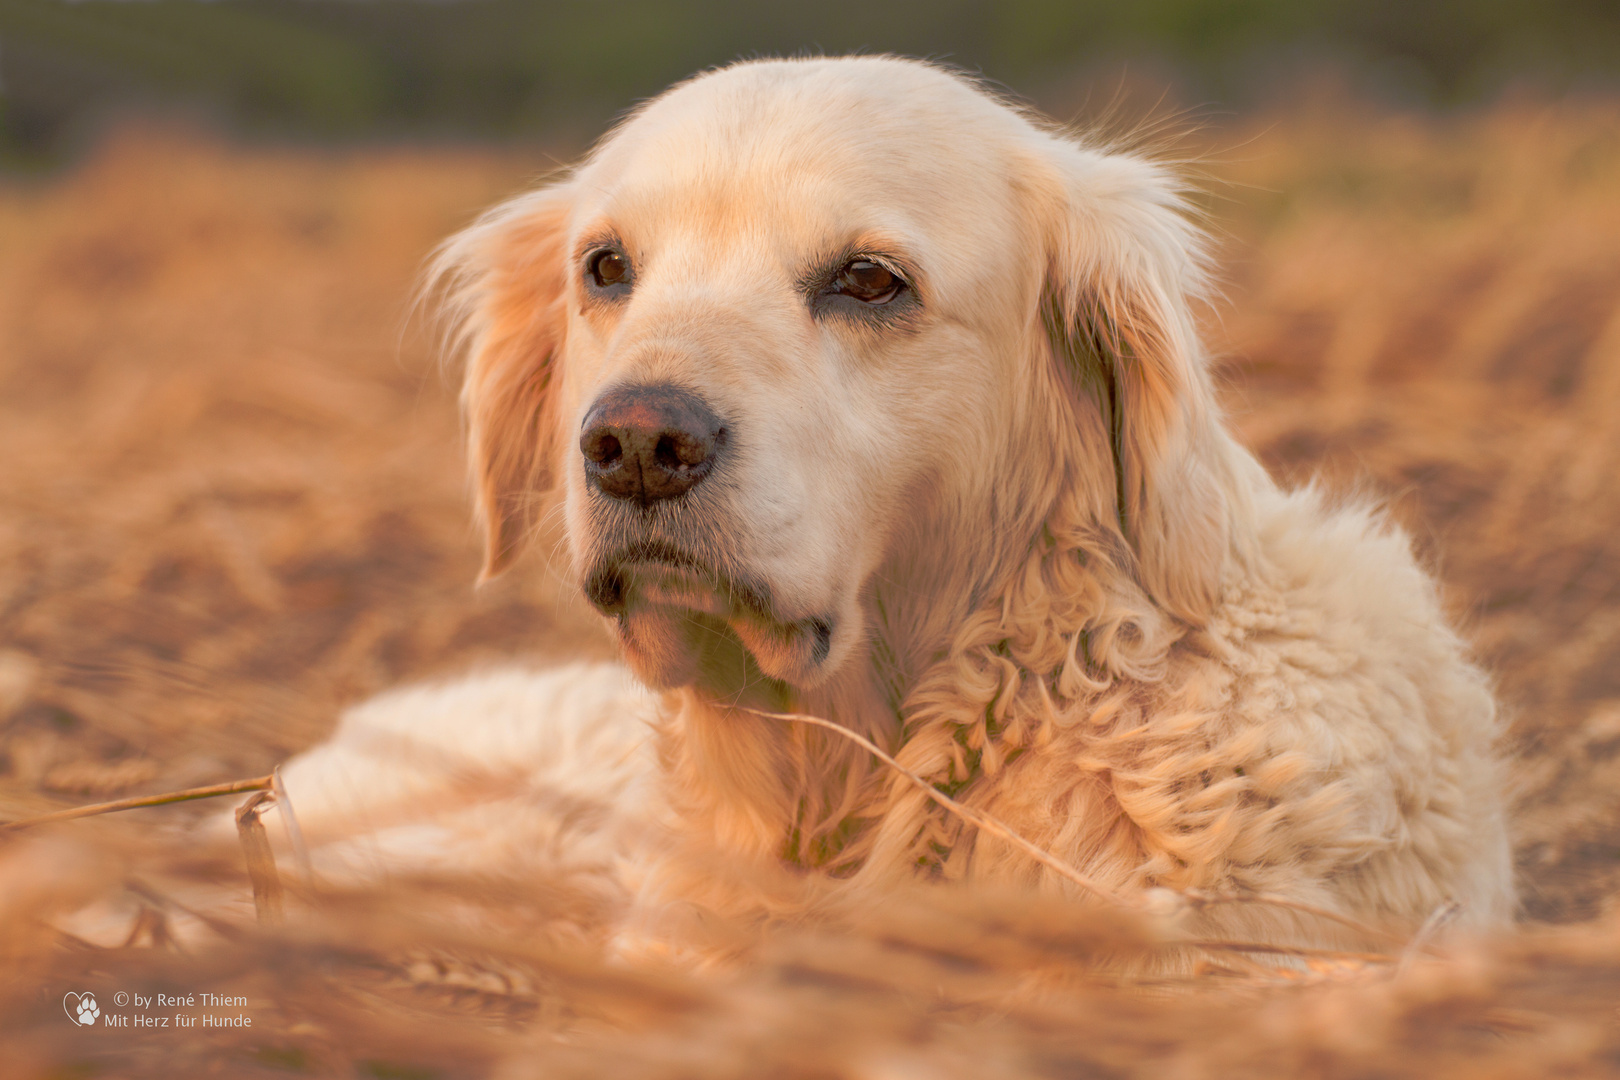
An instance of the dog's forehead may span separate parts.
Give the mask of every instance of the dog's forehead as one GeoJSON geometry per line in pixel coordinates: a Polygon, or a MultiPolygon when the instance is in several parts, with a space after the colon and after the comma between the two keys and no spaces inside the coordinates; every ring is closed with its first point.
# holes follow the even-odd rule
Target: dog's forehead
{"type": "Polygon", "coordinates": [[[740,65],[693,81],[656,100],[606,141],[580,176],[593,216],[640,233],[701,232],[713,237],[788,233],[807,245],[846,233],[921,234],[942,221],[964,220],[965,207],[982,218],[1010,199],[1029,127],[1022,117],[955,77],[922,64],[881,58],[783,62],[740,65]]]}

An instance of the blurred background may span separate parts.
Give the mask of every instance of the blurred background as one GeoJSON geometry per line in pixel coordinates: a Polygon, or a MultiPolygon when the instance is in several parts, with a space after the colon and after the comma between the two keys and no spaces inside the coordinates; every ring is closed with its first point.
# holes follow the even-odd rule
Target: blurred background
{"type": "MultiPolygon", "coordinates": [[[[454,391],[429,315],[412,303],[433,246],[488,206],[581,152],[622,110],[693,71],[748,55],[894,50],[978,71],[1065,121],[1147,131],[1200,183],[1224,278],[1205,322],[1232,426],[1278,475],[1382,500],[1441,580],[1449,610],[1497,681],[1505,714],[1525,919],[1576,922],[1610,913],[1620,878],[1620,6],[1612,0],[869,0],[858,4],[518,0],[0,0],[0,820],[87,802],[258,775],[327,733],[344,706],[390,686],[490,664],[609,654],[608,644],[546,558],[553,536],[518,570],[478,590],[454,391]]],[[[79,1061],[40,985],[65,985],[114,961],[195,987],[199,969],[161,949],[163,918],[148,881],[139,949],[46,948],[29,911],[0,905],[0,948],[33,950],[0,988],[0,1034],[56,1063],[79,1061]]],[[[266,1067],[385,1051],[423,1015],[413,1003],[373,1040],[308,1027],[289,1006],[266,1067]]],[[[194,811],[169,807],[97,820],[127,868],[98,855],[103,885],[116,893],[153,829],[194,811]]],[[[1313,1075],[1480,1075],[1428,1068],[1413,1046],[1449,1046],[1418,1020],[1407,1050],[1343,1074],[1308,1057],[1313,1075]]],[[[1613,1045],[1612,993],[1593,990],[1552,1011],[1590,1010],[1591,1046],[1613,1045]]],[[[1569,947],[1620,987],[1612,932],[1569,947]]],[[[1103,1011],[1095,1023],[1062,1026],[1092,1054],[1120,1049],[1103,1011]]],[[[119,1043],[163,1074],[177,1043],[119,1043]]],[[[248,1076],[241,1045],[186,1050],[248,1076]]],[[[286,949],[232,960],[255,972],[292,970],[286,949]]],[[[1194,1036],[1151,1020],[1155,1047],[1194,1036]]],[[[1258,1048],[1237,1016],[1217,1026],[1258,1048]]],[[[336,992],[325,982],[308,1014],[317,1018],[336,992]]]]}
{"type": "Polygon", "coordinates": [[[887,50],[937,58],[995,79],[1061,114],[1127,84],[1177,104],[1249,108],[1285,99],[1305,83],[1333,77],[1371,99],[1398,105],[1451,107],[1485,102],[1510,86],[1527,84],[1553,91],[1614,86],[1620,74],[1620,7],[1608,0],[954,0],[877,0],[857,5],[755,3],[748,0],[621,0],[609,5],[563,0],[86,0],[0,0],[0,71],[3,75],[3,147],[14,161],[58,154],[110,117],[151,109],[182,109],[235,131],[331,139],[421,138],[578,140],[593,136],[618,110],[695,71],[747,55],[887,50]]]}
{"type": "Polygon", "coordinates": [[[0,0],[0,814],[259,772],[328,731],[341,706],[391,684],[505,659],[607,653],[606,642],[544,559],[477,592],[454,398],[430,320],[411,305],[427,253],[481,210],[577,154],[627,107],[693,71],[743,56],[868,49],[931,56],[985,75],[1065,121],[1147,131],[1195,174],[1223,257],[1225,293],[1207,320],[1233,422],[1275,471],[1384,498],[1445,582],[1454,614],[1498,676],[1513,729],[1528,914],[1573,919],[1601,911],[1620,876],[1620,323],[1620,11],[1610,0],[899,0],[842,6],[628,0],[609,5],[540,0],[0,0]]]}

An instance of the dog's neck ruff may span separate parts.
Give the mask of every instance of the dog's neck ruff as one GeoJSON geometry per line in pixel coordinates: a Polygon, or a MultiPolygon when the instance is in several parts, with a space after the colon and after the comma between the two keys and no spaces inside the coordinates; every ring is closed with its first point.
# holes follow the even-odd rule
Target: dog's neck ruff
{"type": "MultiPolygon", "coordinates": [[[[871,739],[947,794],[969,793],[978,779],[996,777],[1025,751],[1050,741],[1057,729],[1102,711],[1112,715],[1162,678],[1170,652],[1189,626],[1163,613],[1133,580],[1130,549],[1115,529],[1099,523],[1081,499],[1059,495],[1018,562],[967,614],[944,626],[924,615],[881,620],[861,663],[831,685],[796,698],[792,708],[833,720],[871,739]],[[906,627],[930,630],[926,640],[906,640],[906,627]]],[[[723,846],[845,878],[878,879],[919,872],[950,877],[962,875],[972,847],[962,843],[963,825],[852,743],[827,732],[762,717],[732,706],[738,698],[687,688],[668,695],[662,744],[671,797],[684,822],[723,846]]],[[[959,611],[972,601],[932,595],[928,603],[933,612],[959,611]]],[[[886,608],[881,590],[873,606],[886,608]]]]}

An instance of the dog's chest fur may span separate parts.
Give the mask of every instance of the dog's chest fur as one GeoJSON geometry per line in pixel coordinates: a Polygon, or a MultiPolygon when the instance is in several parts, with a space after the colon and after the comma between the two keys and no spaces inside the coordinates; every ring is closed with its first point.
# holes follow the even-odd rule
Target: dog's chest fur
{"type": "MultiPolygon", "coordinates": [[[[1498,723],[1487,683],[1445,623],[1432,584],[1413,559],[1405,537],[1360,508],[1328,509],[1309,492],[1269,496],[1262,507],[1264,557],[1249,575],[1231,575],[1212,619],[1167,647],[1162,668],[1133,677],[1099,663],[1085,627],[1009,631],[981,656],[955,656],[949,698],[982,708],[927,711],[889,732],[898,760],[1103,885],[1125,892],[1148,887],[1285,894],[1302,902],[1413,925],[1449,901],[1459,901],[1470,920],[1487,924],[1509,916],[1514,901],[1492,747],[1498,723]]],[[[664,728],[662,759],[683,824],[740,851],[818,867],[861,888],[911,873],[1066,888],[1060,878],[1008,843],[973,830],[894,773],[873,766],[832,735],[785,730],[782,722],[716,712],[680,695],[664,728]]],[[[1333,931],[1272,915],[1265,940],[1341,941],[1333,931]]],[[[1255,914],[1233,908],[1232,918],[1252,924],[1255,914]]]]}

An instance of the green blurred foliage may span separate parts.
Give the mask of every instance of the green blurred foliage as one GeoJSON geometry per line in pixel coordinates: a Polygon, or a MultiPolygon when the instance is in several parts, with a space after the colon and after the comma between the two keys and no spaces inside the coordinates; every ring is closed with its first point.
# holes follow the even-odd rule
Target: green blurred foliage
{"type": "Polygon", "coordinates": [[[499,138],[596,129],[611,114],[695,70],[743,56],[813,52],[890,51],[943,58],[1028,92],[1092,74],[1102,80],[1132,64],[1176,83],[1183,101],[1243,106],[1279,92],[1325,66],[1376,91],[1423,104],[1477,101],[1522,76],[1552,87],[1608,82],[1620,75],[1620,3],[1615,0],[885,0],[813,5],[720,0],[174,0],[0,0],[0,144],[13,152],[47,153],[115,109],[181,105],[242,129],[331,137],[418,135],[499,138]]]}

